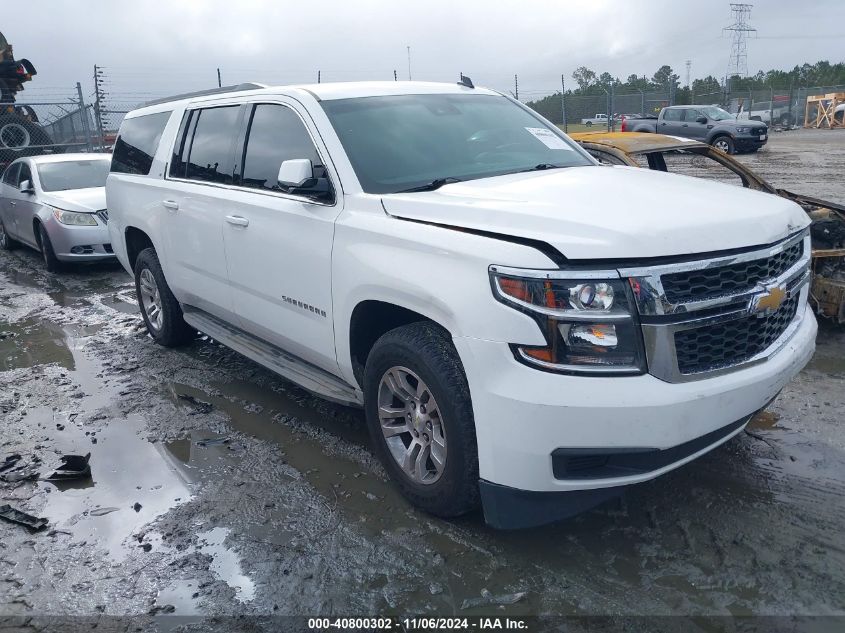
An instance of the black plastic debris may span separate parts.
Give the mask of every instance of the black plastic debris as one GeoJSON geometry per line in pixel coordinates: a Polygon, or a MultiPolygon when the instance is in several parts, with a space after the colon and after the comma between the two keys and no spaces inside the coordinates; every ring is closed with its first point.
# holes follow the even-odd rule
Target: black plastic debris
{"type": "Polygon", "coordinates": [[[16,509],[7,504],[0,506],[0,518],[10,522],[22,525],[34,532],[41,530],[47,526],[48,522],[46,518],[39,518],[16,509]]]}
{"type": "Polygon", "coordinates": [[[83,456],[79,455],[64,455],[60,458],[62,463],[56,471],[44,480],[54,482],[81,479],[91,476],[89,461],[91,453],[89,453],[83,456]]]}
{"type": "Polygon", "coordinates": [[[36,481],[39,477],[39,471],[35,466],[28,464],[0,474],[0,481],[8,483],[13,483],[27,481],[36,481]]]}
{"type": "Polygon", "coordinates": [[[3,462],[0,462],[0,472],[3,472],[11,468],[17,464],[23,457],[19,454],[14,454],[7,456],[3,462]]]}
{"type": "Polygon", "coordinates": [[[217,438],[207,438],[199,440],[196,443],[197,446],[203,447],[223,445],[228,444],[232,441],[227,437],[219,437],[217,438]]]}

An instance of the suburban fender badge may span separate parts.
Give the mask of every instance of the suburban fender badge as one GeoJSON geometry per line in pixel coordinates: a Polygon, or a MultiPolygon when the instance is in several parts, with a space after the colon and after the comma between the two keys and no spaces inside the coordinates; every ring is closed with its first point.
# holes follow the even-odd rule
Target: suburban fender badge
{"type": "Polygon", "coordinates": [[[769,286],[765,291],[754,296],[751,302],[751,312],[760,315],[771,314],[779,309],[786,299],[787,295],[787,291],[783,288],[779,286],[769,286]]]}

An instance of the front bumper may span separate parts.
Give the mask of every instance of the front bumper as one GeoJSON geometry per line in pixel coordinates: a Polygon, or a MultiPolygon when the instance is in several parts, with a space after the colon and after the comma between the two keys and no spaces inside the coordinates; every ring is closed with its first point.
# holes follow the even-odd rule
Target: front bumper
{"type": "Polygon", "coordinates": [[[97,217],[97,226],[73,226],[60,223],[51,215],[43,224],[48,234],[57,258],[61,261],[69,262],[80,261],[97,261],[113,259],[115,255],[112,251],[110,234],[107,226],[97,217]]]}
{"type": "Polygon", "coordinates": [[[740,151],[747,151],[753,149],[760,149],[767,143],[768,137],[767,133],[764,137],[754,136],[739,136],[735,137],[734,141],[736,149],[740,151]]]}
{"type": "MultiPolygon", "coordinates": [[[[571,505],[576,511],[563,513],[565,517],[619,493],[618,488],[655,478],[702,455],[741,431],[749,416],[769,403],[809,360],[814,350],[817,325],[811,310],[807,306],[798,328],[783,348],[763,363],[707,379],[671,384],[649,375],[626,377],[592,377],[559,375],[531,369],[515,360],[507,344],[462,337],[453,339],[465,367],[473,401],[485,513],[494,505],[490,492],[514,488],[521,498],[533,498],[537,495],[521,493],[565,493],[551,507],[571,505]],[[738,427],[700,448],[649,470],[606,473],[588,477],[556,477],[553,453],[558,449],[622,450],[671,449],[703,437],[733,424],[738,427]]],[[[496,521],[502,527],[513,527],[500,520],[496,521]]],[[[547,520],[562,518],[559,512],[547,520]]]]}

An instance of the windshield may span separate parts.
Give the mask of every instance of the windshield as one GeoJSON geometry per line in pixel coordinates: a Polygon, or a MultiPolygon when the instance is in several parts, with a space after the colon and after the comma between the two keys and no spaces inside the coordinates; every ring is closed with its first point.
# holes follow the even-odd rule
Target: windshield
{"type": "Polygon", "coordinates": [[[425,186],[435,181],[469,180],[534,169],[546,169],[593,164],[561,133],[505,97],[489,95],[443,94],[368,97],[323,101],[321,104],[339,137],[364,190],[369,193],[394,193],[425,186]]]}
{"type": "Polygon", "coordinates": [[[697,108],[709,118],[717,121],[724,120],[735,119],[735,115],[733,115],[719,107],[713,106],[708,106],[706,107],[699,107],[697,108]]]}
{"type": "Polygon", "coordinates": [[[37,168],[42,190],[46,192],[50,192],[97,187],[104,187],[110,167],[110,160],[97,159],[46,163],[39,164],[37,168]]]}

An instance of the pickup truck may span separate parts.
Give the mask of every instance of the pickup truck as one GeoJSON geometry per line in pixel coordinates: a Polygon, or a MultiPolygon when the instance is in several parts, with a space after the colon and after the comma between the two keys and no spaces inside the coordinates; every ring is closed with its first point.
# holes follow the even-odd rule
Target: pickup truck
{"type": "Polygon", "coordinates": [[[772,125],[776,123],[784,127],[789,126],[799,119],[802,114],[797,108],[791,108],[788,101],[782,102],[760,101],[744,107],[736,116],[737,120],[745,120],[758,121],[768,125],[772,125]]]}
{"type": "Polygon", "coordinates": [[[643,169],[606,168],[549,122],[513,98],[463,83],[371,82],[217,89],[151,104],[128,114],[119,129],[106,189],[113,252],[135,281],[140,313],[152,341],[164,346],[197,345],[198,330],[321,397],[363,409],[373,449],[409,503],[437,516],[454,517],[482,506],[486,521],[497,528],[521,528],[572,516],[689,462],[741,433],[751,416],[769,403],[812,357],[817,325],[808,303],[810,253],[809,220],[797,203],[776,196],[643,169]]]}
{"type": "Polygon", "coordinates": [[[589,127],[595,125],[607,125],[608,121],[608,116],[604,113],[597,113],[594,117],[590,118],[585,118],[581,119],[581,124],[585,125],[589,127]]]}
{"type": "Polygon", "coordinates": [[[737,121],[735,116],[716,106],[693,105],[695,106],[672,106],[662,109],[656,119],[627,118],[622,121],[621,132],[652,132],[703,141],[729,154],[745,152],[755,152],[766,144],[768,137],[768,128],[765,124],[754,121],[737,121]]]}

